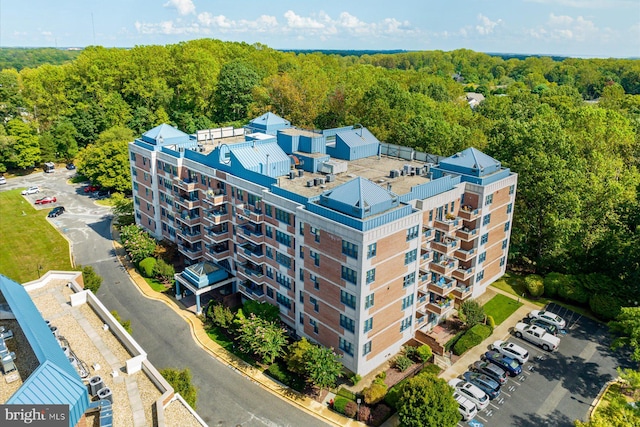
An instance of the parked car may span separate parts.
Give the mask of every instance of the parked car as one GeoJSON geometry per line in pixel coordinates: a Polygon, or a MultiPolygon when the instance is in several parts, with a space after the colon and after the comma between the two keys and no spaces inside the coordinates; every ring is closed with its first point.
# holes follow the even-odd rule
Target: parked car
{"type": "Polygon", "coordinates": [[[479,411],[485,409],[489,404],[489,398],[486,393],[479,388],[474,385],[463,380],[458,378],[453,378],[448,383],[455,391],[473,402],[477,407],[479,411]]]}
{"type": "Polygon", "coordinates": [[[525,339],[541,347],[546,351],[553,351],[557,349],[561,339],[546,332],[544,328],[534,325],[529,325],[520,322],[516,324],[514,328],[516,337],[525,339]]]}
{"type": "Polygon", "coordinates": [[[506,371],[497,365],[484,361],[480,360],[480,361],[475,362],[472,369],[477,372],[485,375],[491,378],[501,384],[507,383],[507,375],[506,371]]]}
{"type": "Polygon", "coordinates": [[[541,327],[548,333],[552,335],[556,336],[558,332],[558,328],[553,324],[552,324],[540,319],[529,319],[529,324],[532,325],[536,326],[541,327]]]}
{"type": "Polygon", "coordinates": [[[66,169],[69,170],[75,170],[76,168],[76,167],[73,163],[69,163],[66,165],[66,169]]]}
{"type": "Polygon", "coordinates": [[[110,190],[102,189],[94,193],[94,196],[97,198],[106,198],[110,196],[110,190]]]}
{"type": "Polygon", "coordinates": [[[469,421],[477,415],[478,410],[475,404],[460,394],[454,391],[454,398],[458,404],[458,410],[462,417],[463,421],[469,421]]]}
{"type": "Polygon", "coordinates": [[[566,325],[566,321],[561,317],[551,312],[542,310],[534,310],[529,313],[529,317],[533,319],[539,319],[551,324],[555,325],[559,329],[564,329],[566,325]]]}
{"type": "Polygon", "coordinates": [[[63,206],[59,206],[54,208],[48,213],[48,217],[50,218],[54,218],[64,213],[65,212],[65,208],[63,206]]]}
{"type": "Polygon", "coordinates": [[[484,354],[485,359],[490,362],[495,364],[502,368],[509,373],[510,376],[516,376],[522,373],[522,369],[521,364],[517,361],[496,351],[489,351],[484,354]]]}
{"type": "Polygon", "coordinates": [[[24,195],[29,195],[39,193],[40,190],[38,186],[32,186],[22,191],[21,194],[24,195]]]}
{"type": "Polygon", "coordinates": [[[492,345],[492,349],[496,350],[504,355],[516,360],[521,364],[525,364],[529,358],[529,354],[527,350],[520,346],[514,343],[508,341],[496,340],[492,345]]]}
{"type": "Polygon", "coordinates": [[[467,371],[463,374],[463,378],[469,383],[473,384],[487,394],[491,400],[497,398],[500,394],[500,384],[496,381],[485,375],[480,373],[467,371]]]}
{"type": "Polygon", "coordinates": [[[7,182],[6,178],[4,176],[0,176],[0,185],[6,184],[7,182]]]}
{"type": "Polygon", "coordinates": [[[42,205],[52,203],[58,202],[57,201],[56,197],[48,196],[36,200],[35,203],[37,205],[42,205]]]}
{"type": "Polygon", "coordinates": [[[84,192],[87,193],[92,193],[97,191],[101,188],[99,186],[93,185],[88,185],[84,187],[84,192]]]}

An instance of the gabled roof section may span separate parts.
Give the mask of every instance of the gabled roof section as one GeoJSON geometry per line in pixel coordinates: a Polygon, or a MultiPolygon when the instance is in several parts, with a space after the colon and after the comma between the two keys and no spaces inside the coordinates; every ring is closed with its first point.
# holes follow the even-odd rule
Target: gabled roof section
{"type": "Polygon", "coordinates": [[[189,141],[189,135],[167,124],[162,124],[146,132],[142,136],[142,140],[153,145],[161,145],[174,144],[182,142],[189,141]]]}
{"type": "Polygon", "coordinates": [[[398,206],[398,196],[391,192],[384,189],[366,178],[358,177],[321,195],[320,203],[325,206],[339,211],[348,215],[363,218],[379,213],[383,212],[391,208],[398,206]]]}
{"type": "Polygon", "coordinates": [[[65,355],[60,346],[24,287],[12,280],[0,274],[0,291],[9,305],[25,336],[30,344],[35,355],[41,364],[48,361],[54,364],[71,376],[80,380],[80,377],[65,355]]]}
{"type": "Polygon", "coordinates": [[[464,150],[440,161],[439,168],[469,175],[480,176],[488,175],[501,169],[501,163],[493,158],[472,147],[464,150]]]}
{"type": "Polygon", "coordinates": [[[362,127],[360,128],[347,130],[337,133],[336,137],[340,139],[348,146],[352,148],[361,146],[374,144],[376,145],[380,143],[379,140],[366,128],[362,127]]]}
{"type": "Polygon", "coordinates": [[[250,124],[262,126],[267,127],[271,127],[281,125],[290,126],[290,122],[271,112],[268,112],[254,119],[249,122],[250,124]]]}
{"type": "Polygon", "coordinates": [[[245,169],[271,176],[280,176],[286,174],[290,167],[291,160],[276,142],[257,142],[255,143],[236,144],[230,146],[230,150],[245,169]]]}
{"type": "MultiPolygon", "coordinates": [[[[87,392],[86,387],[81,380],[70,375],[59,366],[50,361],[46,361],[36,369],[16,392],[7,400],[7,404],[68,404],[73,407],[87,392]]],[[[85,410],[88,406],[88,398],[86,400],[85,410]]]]}
{"type": "Polygon", "coordinates": [[[192,272],[192,273],[198,277],[206,276],[210,274],[219,270],[220,268],[214,264],[208,261],[204,261],[192,265],[185,268],[192,272]]]}

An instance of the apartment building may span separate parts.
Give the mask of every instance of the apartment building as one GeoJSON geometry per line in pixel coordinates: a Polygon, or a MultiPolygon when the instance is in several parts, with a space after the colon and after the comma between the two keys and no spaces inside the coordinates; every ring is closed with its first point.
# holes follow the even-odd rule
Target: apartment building
{"type": "MultiPolygon", "coordinates": [[[[218,274],[224,269],[222,284],[245,298],[268,302],[279,307],[282,320],[298,334],[342,353],[344,366],[356,373],[366,374],[396,354],[407,341],[429,330],[447,317],[461,300],[476,297],[505,272],[518,176],[474,147],[445,158],[419,153],[409,148],[381,143],[365,128],[359,126],[313,131],[298,129],[276,115],[268,113],[251,121],[245,129],[211,129],[189,135],[165,124],[150,130],[129,145],[136,222],[157,238],[175,242],[186,263],[209,267],[218,274]]],[[[192,271],[185,271],[178,282],[186,292],[215,288],[216,282],[198,283],[192,271]]]]}

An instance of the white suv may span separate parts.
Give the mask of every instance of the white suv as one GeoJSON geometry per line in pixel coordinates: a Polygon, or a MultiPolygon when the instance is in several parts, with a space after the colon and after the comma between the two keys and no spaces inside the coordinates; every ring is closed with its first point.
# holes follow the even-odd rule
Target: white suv
{"type": "Polygon", "coordinates": [[[39,193],[39,191],[40,191],[38,186],[32,186],[27,189],[22,191],[21,194],[24,195],[29,195],[39,193]]]}
{"type": "Polygon", "coordinates": [[[463,380],[458,378],[453,378],[455,379],[450,380],[448,384],[455,389],[455,393],[459,394],[473,402],[480,411],[484,409],[488,406],[490,401],[489,397],[486,393],[476,386],[463,380]]]}
{"type": "Polygon", "coordinates": [[[497,340],[492,344],[492,348],[500,353],[517,361],[521,364],[525,364],[529,358],[529,354],[527,350],[520,346],[516,344],[506,341],[497,340]]]}
{"type": "Polygon", "coordinates": [[[458,412],[462,415],[463,421],[467,421],[475,417],[478,411],[476,405],[468,399],[456,392],[454,392],[454,398],[458,404],[458,412]]]}

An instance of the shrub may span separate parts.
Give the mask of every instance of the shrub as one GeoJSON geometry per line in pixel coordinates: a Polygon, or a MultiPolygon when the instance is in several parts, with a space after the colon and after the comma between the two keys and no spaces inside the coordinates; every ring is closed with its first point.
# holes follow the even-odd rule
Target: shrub
{"type": "Polygon", "coordinates": [[[577,280],[575,276],[565,276],[567,280],[563,284],[558,290],[558,296],[568,302],[575,303],[582,305],[586,304],[589,298],[589,294],[579,281],[577,280]]]}
{"type": "Polygon", "coordinates": [[[496,325],[493,316],[489,315],[487,317],[487,323],[491,330],[495,329],[496,325]]]}
{"type": "Polygon", "coordinates": [[[536,298],[541,296],[544,292],[544,280],[540,275],[532,274],[527,276],[524,280],[527,290],[532,297],[536,298]]]}
{"type": "Polygon", "coordinates": [[[548,274],[543,281],[544,291],[544,295],[550,298],[557,296],[559,288],[561,287],[564,279],[564,275],[560,273],[553,272],[548,274]]]}
{"type": "Polygon", "coordinates": [[[356,399],[356,394],[351,391],[343,387],[341,387],[336,394],[338,396],[346,398],[346,399],[355,401],[356,399]]]}
{"type": "Polygon", "coordinates": [[[354,374],[350,379],[352,383],[352,385],[356,385],[360,382],[362,378],[361,375],[357,374],[354,374]]]}
{"type": "Polygon", "coordinates": [[[387,392],[387,386],[383,383],[381,384],[375,382],[363,390],[363,394],[365,403],[371,405],[380,402],[385,396],[387,392]]]}
{"type": "Polygon", "coordinates": [[[465,333],[465,331],[460,331],[446,343],[445,343],[444,347],[445,351],[450,351],[456,343],[465,333]]]}
{"type": "Polygon", "coordinates": [[[393,363],[395,368],[399,370],[400,372],[404,372],[407,369],[412,365],[412,361],[407,357],[403,355],[400,355],[395,358],[394,363],[393,363]]]}
{"type": "Polygon", "coordinates": [[[416,349],[416,353],[420,360],[424,363],[428,362],[433,356],[433,353],[431,348],[427,345],[422,345],[416,349]]]}
{"type": "Polygon", "coordinates": [[[351,401],[347,399],[342,397],[336,397],[334,401],[333,409],[338,412],[342,414],[345,414],[345,408],[347,404],[347,403],[351,401]]]}
{"type": "Polygon", "coordinates": [[[484,321],[485,315],[484,308],[476,301],[472,299],[468,299],[462,303],[459,312],[459,317],[469,328],[484,321]]]}
{"type": "Polygon", "coordinates": [[[170,285],[173,280],[175,272],[173,265],[166,263],[162,258],[158,258],[155,265],[153,269],[153,275],[162,283],[166,285],[170,285]]]}
{"type": "Polygon", "coordinates": [[[174,389],[178,393],[182,396],[187,403],[194,409],[196,409],[197,394],[197,390],[191,382],[192,378],[190,370],[187,368],[181,371],[171,368],[167,368],[160,371],[160,373],[174,389]]]}
{"type": "Polygon", "coordinates": [[[468,332],[473,333],[479,335],[482,339],[483,340],[487,338],[491,335],[492,331],[490,327],[486,325],[479,324],[471,328],[468,332]]]}
{"type": "Polygon", "coordinates": [[[429,374],[437,376],[441,371],[442,370],[438,365],[432,364],[427,364],[421,371],[420,373],[429,374]]]}
{"type": "Polygon", "coordinates": [[[270,304],[266,302],[261,302],[253,300],[249,300],[244,303],[242,308],[244,313],[247,318],[252,314],[269,322],[277,322],[280,318],[280,314],[279,309],[277,306],[270,304]]]}
{"type": "Polygon", "coordinates": [[[83,278],[84,288],[90,290],[93,294],[97,294],[98,291],[102,283],[102,277],[97,274],[92,266],[83,266],[85,267],[80,266],[81,268],[83,278]]]}
{"type": "Polygon", "coordinates": [[[152,257],[148,257],[140,261],[140,262],[138,266],[142,275],[147,278],[150,278],[154,276],[153,272],[156,265],[156,259],[152,257]]]}
{"type": "Polygon", "coordinates": [[[403,385],[408,381],[408,379],[404,379],[390,388],[384,398],[384,402],[392,408],[397,409],[397,404],[399,400],[402,390],[403,385]]]}
{"type": "Polygon", "coordinates": [[[404,347],[404,356],[412,360],[417,360],[418,356],[417,355],[417,347],[411,346],[409,345],[404,347]]]}
{"type": "Polygon", "coordinates": [[[110,312],[116,321],[121,324],[121,325],[130,335],[132,332],[131,325],[131,321],[129,320],[122,321],[120,317],[118,311],[114,310],[110,312]]]}
{"type": "Polygon", "coordinates": [[[374,426],[378,426],[382,424],[389,416],[392,410],[386,405],[381,403],[376,405],[371,412],[371,424],[374,426]]]}
{"type": "Polygon", "coordinates": [[[601,294],[595,294],[590,297],[589,302],[589,306],[592,312],[600,319],[604,321],[609,321],[615,319],[621,311],[621,303],[619,299],[613,296],[601,294]]]}
{"type": "Polygon", "coordinates": [[[271,376],[274,379],[284,384],[286,384],[287,380],[287,375],[281,368],[278,363],[273,363],[268,367],[266,371],[270,377],[271,376]]]}
{"type": "Polygon", "coordinates": [[[362,422],[368,423],[370,421],[371,415],[371,410],[368,406],[364,405],[361,405],[358,414],[358,420],[362,422]]]}
{"type": "Polygon", "coordinates": [[[218,303],[214,303],[209,306],[208,314],[213,324],[225,329],[229,328],[232,324],[234,316],[230,309],[222,304],[218,303]]]}
{"type": "Polygon", "coordinates": [[[468,334],[463,335],[454,346],[453,349],[454,354],[459,356],[461,355],[471,348],[479,344],[483,341],[481,337],[476,334],[470,333],[466,333],[468,334]]]}
{"type": "Polygon", "coordinates": [[[386,378],[386,371],[382,371],[380,372],[376,375],[376,379],[378,379],[378,378],[382,380],[385,380],[386,378]]]}
{"type": "Polygon", "coordinates": [[[345,415],[350,418],[354,418],[357,413],[358,409],[358,406],[356,402],[349,400],[345,406],[344,411],[345,415]]]}

